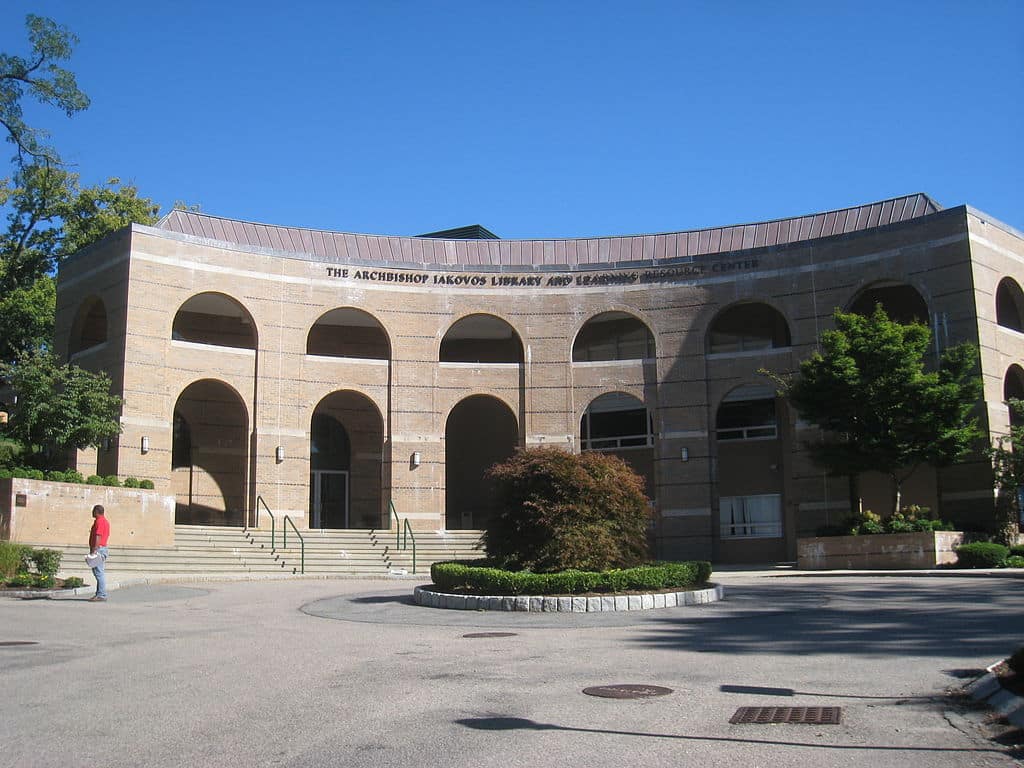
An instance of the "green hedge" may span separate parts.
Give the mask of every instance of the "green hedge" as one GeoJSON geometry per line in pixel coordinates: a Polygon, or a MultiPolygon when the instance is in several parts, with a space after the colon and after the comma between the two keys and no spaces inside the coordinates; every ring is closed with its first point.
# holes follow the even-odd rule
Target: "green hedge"
{"type": "Polygon", "coordinates": [[[1009,548],[1001,544],[990,542],[974,542],[976,543],[965,544],[955,548],[957,559],[956,568],[997,568],[1002,567],[1010,552],[1009,548]]]}
{"type": "Polygon", "coordinates": [[[97,475],[91,475],[86,478],[80,472],[73,470],[62,471],[54,470],[45,472],[39,469],[20,467],[0,468],[0,479],[7,479],[12,478],[94,485],[99,486],[134,488],[154,490],[153,480],[128,477],[122,483],[116,475],[101,476],[97,475]]]}
{"type": "Polygon", "coordinates": [[[692,561],[672,563],[656,563],[625,569],[618,569],[599,572],[571,570],[552,573],[535,573],[528,571],[511,571],[493,567],[487,560],[451,561],[431,565],[431,576],[434,584],[439,590],[449,592],[466,592],[490,595],[562,595],[594,592],[655,591],[674,588],[684,588],[706,583],[711,576],[711,564],[705,561],[692,561]]]}

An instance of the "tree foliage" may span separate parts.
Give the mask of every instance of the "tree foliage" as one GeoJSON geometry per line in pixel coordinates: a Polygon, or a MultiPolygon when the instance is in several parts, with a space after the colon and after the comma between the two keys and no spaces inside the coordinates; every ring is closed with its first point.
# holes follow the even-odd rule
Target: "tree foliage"
{"type": "Polygon", "coordinates": [[[35,350],[21,355],[14,363],[0,365],[0,375],[9,381],[18,399],[10,411],[8,424],[2,426],[2,436],[15,440],[27,447],[35,462],[48,469],[59,468],[73,448],[98,447],[104,439],[116,436],[120,431],[119,418],[121,399],[110,393],[111,381],[105,373],[93,373],[73,365],[62,365],[52,353],[35,350]]]}
{"type": "Polygon", "coordinates": [[[7,209],[7,230],[0,235],[0,290],[5,291],[26,287],[43,276],[51,274],[64,258],[131,223],[153,224],[157,219],[159,208],[151,199],[139,197],[137,188],[132,184],[121,185],[118,178],[109,179],[105,184],[82,187],[77,174],[45,165],[31,164],[18,169],[11,180],[0,188],[0,204],[7,209]]]}
{"type": "MultiPolygon", "coordinates": [[[[1014,543],[1019,530],[1020,511],[1020,494],[1024,487],[1024,426],[1011,426],[1010,433],[999,437],[989,451],[989,455],[992,461],[995,485],[999,492],[997,507],[998,537],[1006,544],[1014,543]]],[[[1024,401],[1014,398],[1009,401],[1010,409],[1018,414],[1024,414],[1024,401]]]]}
{"type": "Polygon", "coordinates": [[[832,473],[852,476],[871,469],[888,475],[893,485],[895,511],[899,509],[901,483],[920,463],[945,466],[964,456],[982,435],[971,413],[982,391],[977,373],[977,351],[972,345],[958,345],[945,351],[936,370],[926,370],[925,363],[931,332],[921,324],[904,325],[890,319],[880,305],[870,316],[835,312],[835,329],[822,334],[821,350],[801,364],[798,377],[788,385],[786,394],[802,419],[825,429],[825,439],[809,447],[816,460],[832,473]]]}
{"type": "Polygon", "coordinates": [[[624,461],[612,455],[592,452],[575,455],[556,448],[535,448],[519,451],[506,461],[491,468],[489,475],[497,484],[501,507],[488,525],[483,538],[487,554],[505,568],[548,572],[572,569],[597,571],[635,566],[645,561],[647,556],[647,506],[643,481],[624,461]]]}
{"type": "Polygon", "coordinates": [[[60,157],[56,150],[46,143],[47,134],[42,130],[28,125],[24,119],[24,101],[29,100],[55,107],[70,116],[89,107],[89,99],[78,87],[74,73],[59,65],[70,59],[77,37],[66,28],[47,18],[30,14],[25,19],[31,51],[25,56],[0,53],[0,124],[6,132],[7,138],[16,148],[15,159],[18,165],[33,163],[45,165],[60,165],[60,157]]]}

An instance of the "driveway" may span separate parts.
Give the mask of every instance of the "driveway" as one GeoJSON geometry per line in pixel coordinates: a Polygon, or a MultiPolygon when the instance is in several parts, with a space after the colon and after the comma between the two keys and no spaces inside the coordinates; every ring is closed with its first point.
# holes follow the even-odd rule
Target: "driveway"
{"type": "Polygon", "coordinates": [[[722,576],[727,599],[707,606],[611,614],[516,614],[444,611],[411,605],[412,582],[311,580],[140,586],[115,591],[106,605],[74,600],[0,600],[0,765],[5,766],[376,766],[772,766],[1012,766],[1015,762],[977,726],[982,715],[965,710],[945,693],[1024,642],[1024,597],[1018,580],[961,576],[771,578],[733,572],[722,576]],[[741,706],[842,707],[840,725],[731,725],[729,718],[741,706]],[[624,682],[672,688],[667,696],[630,700],[587,697],[583,688],[624,682]],[[506,636],[465,637],[495,631],[506,636]]]}

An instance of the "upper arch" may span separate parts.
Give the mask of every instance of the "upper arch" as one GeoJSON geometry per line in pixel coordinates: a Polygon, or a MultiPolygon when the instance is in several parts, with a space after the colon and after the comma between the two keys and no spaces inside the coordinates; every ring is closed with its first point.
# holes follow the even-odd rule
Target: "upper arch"
{"type": "Polygon", "coordinates": [[[791,336],[788,322],[783,314],[777,309],[764,301],[742,301],[723,308],[714,317],[709,325],[706,340],[706,351],[710,354],[751,351],[787,347],[791,346],[791,336]]]}
{"type": "Polygon", "coordinates": [[[849,303],[846,311],[855,314],[868,315],[872,314],[876,305],[881,304],[885,312],[891,319],[904,324],[914,322],[929,325],[930,313],[928,303],[919,289],[908,282],[900,280],[876,280],[861,287],[849,303]]]}
{"type": "Polygon", "coordinates": [[[504,319],[490,313],[474,313],[463,316],[450,325],[441,340],[439,351],[439,362],[480,363],[522,363],[524,359],[523,345],[520,336],[514,327],[504,319]]]}
{"type": "Polygon", "coordinates": [[[636,360],[652,359],[656,357],[656,346],[654,336],[648,324],[632,313],[624,310],[613,309],[596,314],[587,319],[578,330],[573,341],[571,358],[573,362],[636,360]]]}
{"type": "Polygon", "coordinates": [[[999,282],[996,293],[996,316],[998,325],[1020,332],[1024,332],[1024,294],[1018,282],[1011,277],[1005,277],[999,282]]]}
{"type": "Polygon", "coordinates": [[[390,359],[391,342],[386,330],[377,318],[364,310],[353,307],[339,307],[323,313],[312,325],[307,333],[306,354],[324,356],[384,360],[390,359]]]}
{"type": "Polygon", "coordinates": [[[69,356],[76,354],[99,345],[107,341],[108,333],[108,319],[105,305],[100,297],[94,295],[87,298],[80,306],[72,326],[69,347],[69,356]]]}
{"type": "Polygon", "coordinates": [[[251,315],[239,301],[223,293],[210,291],[193,295],[180,306],[174,317],[171,334],[172,339],[189,342],[256,350],[258,343],[258,333],[251,315]]]}

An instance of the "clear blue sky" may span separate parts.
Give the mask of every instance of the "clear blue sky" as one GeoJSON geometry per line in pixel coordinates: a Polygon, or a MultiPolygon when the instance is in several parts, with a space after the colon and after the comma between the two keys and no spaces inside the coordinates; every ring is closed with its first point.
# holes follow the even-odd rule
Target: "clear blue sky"
{"type": "Polygon", "coordinates": [[[403,236],[479,222],[504,237],[581,236],[679,230],[796,215],[923,191],[945,206],[968,203],[1020,229],[1024,221],[1024,2],[1005,0],[965,2],[404,2],[132,1],[7,0],[0,9],[0,51],[27,52],[22,18],[31,11],[71,27],[81,41],[70,64],[93,106],[70,120],[53,110],[30,112],[89,184],[118,175],[167,208],[176,200],[200,204],[207,213],[279,224],[403,236]]]}

